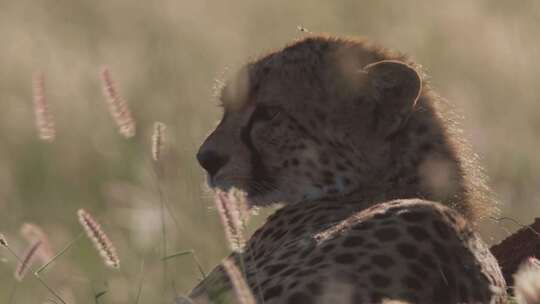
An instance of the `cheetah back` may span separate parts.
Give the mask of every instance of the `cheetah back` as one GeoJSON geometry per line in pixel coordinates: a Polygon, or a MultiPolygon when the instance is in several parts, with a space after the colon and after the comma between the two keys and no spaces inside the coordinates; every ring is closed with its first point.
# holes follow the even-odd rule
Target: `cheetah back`
{"type": "MultiPolygon", "coordinates": [[[[440,204],[416,199],[392,201],[359,211],[357,202],[342,202],[338,205],[333,202],[302,203],[285,207],[270,217],[267,223],[256,232],[250,240],[242,257],[246,268],[247,281],[258,301],[269,304],[278,303],[379,303],[387,299],[419,303],[503,303],[506,296],[506,287],[496,261],[485,245],[467,223],[465,219],[455,211],[440,204]]],[[[211,275],[215,280],[204,281],[190,294],[196,301],[205,298],[212,291],[222,291],[231,287],[219,266],[211,275]]]]}

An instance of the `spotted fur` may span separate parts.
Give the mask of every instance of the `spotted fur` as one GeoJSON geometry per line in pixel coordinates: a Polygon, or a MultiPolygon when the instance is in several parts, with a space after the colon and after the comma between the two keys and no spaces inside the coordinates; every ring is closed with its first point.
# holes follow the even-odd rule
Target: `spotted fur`
{"type": "MultiPolygon", "coordinates": [[[[417,199],[389,201],[360,211],[356,201],[343,201],[338,204],[333,201],[322,201],[314,205],[306,202],[282,208],[269,218],[266,224],[254,233],[242,256],[246,269],[246,277],[255,295],[268,304],[279,303],[381,303],[385,300],[399,300],[411,303],[503,303],[506,295],[504,282],[496,261],[465,219],[455,211],[440,204],[417,199]]],[[[219,303],[214,299],[222,299],[230,286],[219,267],[210,274],[210,278],[193,290],[191,296],[202,303],[219,303]]]]}

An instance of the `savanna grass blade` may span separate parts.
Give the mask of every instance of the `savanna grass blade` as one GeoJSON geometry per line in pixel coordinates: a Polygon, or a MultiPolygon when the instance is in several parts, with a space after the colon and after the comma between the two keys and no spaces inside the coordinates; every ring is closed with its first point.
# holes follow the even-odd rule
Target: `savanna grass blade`
{"type": "Polygon", "coordinates": [[[180,251],[167,256],[162,258],[162,260],[167,260],[187,255],[191,255],[203,279],[207,278],[206,277],[206,274],[199,261],[196,255],[194,250],[183,250],[185,251],[180,251]]]}

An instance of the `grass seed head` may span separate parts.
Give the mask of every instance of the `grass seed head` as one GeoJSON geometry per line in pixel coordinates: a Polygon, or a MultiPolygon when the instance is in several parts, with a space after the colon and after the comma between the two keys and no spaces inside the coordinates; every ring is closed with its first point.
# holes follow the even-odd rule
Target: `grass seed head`
{"type": "Polygon", "coordinates": [[[238,199],[239,193],[234,190],[227,192],[217,190],[215,194],[215,202],[225,233],[228,242],[231,249],[236,252],[242,252],[246,242],[244,236],[244,232],[247,220],[248,208],[245,203],[245,199],[238,199]]]}
{"type": "Polygon", "coordinates": [[[222,263],[225,270],[231,281],[238,300],[238,303],[243,304],[255,304],[256,302],[252,292],[246,282],[243,275],[234,262],[233,258],[227,258],[222,263]]]}
{"type": "Polygon", "coordinates": [[[55,137],[55,126],[53,117],[49,107],[45,92],[45,83],[44,74],[40,71],[36,71],[33,76],[33,100],[35,116],[35,122],[38,133],[39,138],[44,141],[52,142],[55,137]]]}
{"type": "Polygon", "coordinates": [[[159,161],[164,150],[165,138],[166,125],[160,122],[155,122],[154,125],[154,130],[152,136],[152,157],[154,161],[159,161]]]}
{"type": "Polygon", "coordinates": [[[93,217],[87,212],[83,209],[79,209],[77,213],[81,225],[85,230],[87,235],[93,243],[96,248],[102,257],[106,265],[113,268],[119,268],[120,262],[116,252],[116,250],[112,243],[101,227],[93,217]]]}
{"type": "Polygon", "coordinates": [[[41,261],[46,263],[53,258],[54,254],[53,250],[48,237],[46,233],[38,226],[34,224],[30,223],[24,223],[21,227],[20,232],[23,237],[30,243],[34,243],[40,240],[41,245],[37,253],[38,256],[41,261]]]}
{"type": "Polygon", "coordinates": [[[35,260],[35,258],[42,244],[43,243],[39,240],[35,242],[29,247],[28,248],[19,262],[14,275],[16,280],[18,281],[22,281],[26,274],[33,264],[35,260]]]}
{"type": "Polygon", "coordinates": [[[530,257],[523,262],[519,267],[518,270],[514,276],[514,292],[518,303],[529,304],[540,304],[540,261],[534,257],[530,257]]]}
{"type": "Polygon", "coordinates": [[[120,96],[115,83],[112,78],[109,68],[105,66],[101,71],[101,78],[103,86],[103,92],[108,104],[109,111],[119,129],[119,133],[126,138],[134,137],[136,130],[135,122],[129,109],[127,102],[120,96]]]}

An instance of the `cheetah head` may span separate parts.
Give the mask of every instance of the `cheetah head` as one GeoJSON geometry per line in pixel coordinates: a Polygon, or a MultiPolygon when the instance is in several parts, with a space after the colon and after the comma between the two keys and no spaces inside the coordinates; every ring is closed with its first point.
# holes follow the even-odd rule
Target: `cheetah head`
{"type": "Polygon", "coordinates": [[[252,204],[263,205],[340,197],[364,189],[376,188],[389,180],[388,172],[395,166],[396,140],[406,127],[422,92],[422,80],[420,74],[402,56],[356,41],[318,37],[313,37],[302,40],[250,63],[243,67],[222,89],[220,99],[224,107],[224,114],[219,124],[202,145],[197,155],[198,160],[208,174],[209,186],[226,191],[232,187],[244,190],[252,204]]]}

